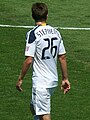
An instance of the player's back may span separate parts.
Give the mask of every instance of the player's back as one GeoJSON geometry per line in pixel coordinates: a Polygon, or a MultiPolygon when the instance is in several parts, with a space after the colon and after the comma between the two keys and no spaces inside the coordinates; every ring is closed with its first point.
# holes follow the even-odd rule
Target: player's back
{"type": "MultiPolygon", "coordinates": [[[[45,26],[38,26],[35,28],[29,33],[31,35],[28,37],[32,38],[29,40],[32,41],[31,44],[34,44],[34,49],[35,53],[33,57],[34,57],[33,66],[33,78],[32,76],[33,82],[33,87],[41,87],[43,83],[43,87],[47,87],[48,88],[57,86],[57,83],[58,79],[56,63],[57,63],[57,55],[59,54],[59,50],[61,41],[61,37],[59,32],[54,28],[48,25],[45,26]]],[[[32,50],[32,47],[31,48],[32,50]]]]}

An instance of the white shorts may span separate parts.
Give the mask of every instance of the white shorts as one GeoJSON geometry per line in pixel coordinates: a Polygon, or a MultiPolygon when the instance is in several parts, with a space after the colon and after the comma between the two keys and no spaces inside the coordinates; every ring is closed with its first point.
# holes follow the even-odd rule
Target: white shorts
{"type": "Polygon", "coordinates": [[[56,88],[32,88],[32,102],[34,109],[36,115],[39,115],[50,114],[50,98],[53,93],[55,89],[56,88]]]}

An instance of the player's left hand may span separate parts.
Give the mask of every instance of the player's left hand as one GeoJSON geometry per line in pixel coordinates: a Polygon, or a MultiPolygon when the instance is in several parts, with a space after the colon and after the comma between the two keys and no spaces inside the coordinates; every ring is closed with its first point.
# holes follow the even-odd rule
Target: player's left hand
{"type": "Polygon", "coordinates": [[[17,83],[16,84],[16,89],[21,92],[24,90],[21,88],[22,84],[23,79],[22,81],[22,79],[18,79],[17,83]]]}
{"type": "Polygon", "coordinates": [[[70,82],[67,80],[62,80],[61,89],[62,91],[63,89],[64,93],[65,95],[70,89],[70,82]]]}

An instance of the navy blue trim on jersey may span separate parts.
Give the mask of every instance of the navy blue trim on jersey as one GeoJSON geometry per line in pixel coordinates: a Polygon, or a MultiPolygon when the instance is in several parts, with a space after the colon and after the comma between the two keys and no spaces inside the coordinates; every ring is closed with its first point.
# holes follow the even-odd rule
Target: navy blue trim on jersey
{"type": "Polygon", "coordinates": [[[30,32],[28,43],[33,43],[34,42],[36,38],[34,32],[34,30],[30,32]]]}
{"type": "Polygon", "coordinates": [[[29,37],[28,43],[33,43],[35,41],[36,37],[34,31],[40,26],[36,26],[36,28],[30,32],[29,37]]]}

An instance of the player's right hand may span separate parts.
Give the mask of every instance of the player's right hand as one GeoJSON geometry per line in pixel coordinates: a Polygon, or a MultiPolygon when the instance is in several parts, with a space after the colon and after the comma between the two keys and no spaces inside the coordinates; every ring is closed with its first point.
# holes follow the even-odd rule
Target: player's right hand
{"type": "Polygon", "coordinates": [[[16,84],[16,89],[21,92],[24,90],[21,88],[22,84],[23,79],[22,81],[22,79],[18,79],[17,83],[16,84]]]}

